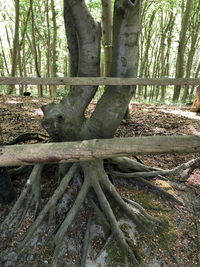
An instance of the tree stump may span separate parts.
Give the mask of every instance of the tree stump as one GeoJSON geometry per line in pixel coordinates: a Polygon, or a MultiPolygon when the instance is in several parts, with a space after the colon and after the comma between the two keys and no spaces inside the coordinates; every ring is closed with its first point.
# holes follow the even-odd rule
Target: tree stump
{"type": "Polygon", "coordinates": [[[195,99],[190,110],[192,112],[200,112],[200,85],[197,87],[195,99]]]}

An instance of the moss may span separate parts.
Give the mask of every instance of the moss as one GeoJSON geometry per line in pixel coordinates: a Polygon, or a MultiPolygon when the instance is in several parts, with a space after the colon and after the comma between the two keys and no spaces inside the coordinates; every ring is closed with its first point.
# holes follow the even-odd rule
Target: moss
{"type": "MultiPolygon", "coordinates": [[[[169,251],[173,248],[174,244],[177,239],[179,234],[176,226],[173,221],[174,215],[174,211],[163,201],[155,194],[144,190],[139,190],[130,186],[125,186],[124,188],[125,196],[137,202],[145,208],[147,212],[151,213],[151,215],[157,218],[161,221],[161,225],[155,228],[152,234],[147,234],[141,233],[138,237],[140,241],[140,235],[142,235],[146,241],[151,243],[160,249],[164,251],[169,251]]],[[[137,255],[142,255],[142,250],[141,252],[137,255]]],[[[132,248],[137,251],[138,248],[132,248]]]]}
{"type": "MultiPolygon", "coordinates": [[[[124,267],[125,265],[123,252],[122,252],[121,248],[118,247],[116,242],[114,241],[113,241],[109,243],[106,250],[108,254],[109,258],[109,264],[106,266],[110,267],[112,266],[120,267],[124,267]]],[[[143,256],[141,250],[138,246],[135,246],[132,242],[130,243],[129,241],[129,244],[137,259],[140,262],[143,256]]],[[[131,267],[135,266],[129,262],[129,266],[131,267]]]]}
{"type": "Polygon", "coordinates": [[[165,204],[160,202],[160,198],[156,194],[146,190],[139,190],[136,188],[132,188],[134,187],[128,185],[124,187],[125,192],[128,192],[128,198],[133,200],[137,202],[144,208],[147,210],[161,211],[168,212],[169,210],[169,209],[165,204]]]}

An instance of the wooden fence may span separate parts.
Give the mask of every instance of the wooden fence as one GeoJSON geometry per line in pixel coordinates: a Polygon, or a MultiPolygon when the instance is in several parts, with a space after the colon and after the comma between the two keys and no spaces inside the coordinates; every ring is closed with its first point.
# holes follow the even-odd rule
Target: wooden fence
{"type": "Polygon", "coordinates": [[[59,163],[92,160],[131,155],[149,154],[172,153],[193,153],[200,152],[200,135],[189,135],[187,136],[149,136],[125,138],[101,139],[86,140],[78,142],[70,142],[38,144],[3,146],[0,147],[0,166],[31,165],[37,163],[59,163]]]}
{"type": "Polygon", "coordinates": [[[48,78],[41,78],[19,77],[0,77],[0,84],[3,85],[16,85],[14,84],[21,85],[158,85],[162,86],[167,85],[179,85],[184,86],[188,85],[195,86],[200,85],[200,78],[178,78],[180,79],[172,78],[134,78],[100,77],[70,77],[68,78],[64,77],[48,78]]]}
{"type": "MultiPolygon", "coordinates": [[[[84,160],[93,160],[103,158],[115,157],[134,154],[147,154],[170,153],[191,153],[200,152],[200,135],[193,135],[189,136],[156,136],[125,138],[119,138],[96,140],[92,140],[76,142],[51,143],[47,144],[0,146],[0,166],[12,166],[28,164],[43,163],[55,163],[72,162],[84,160]]],[[[200,84],[200,79],[194,78],[182,78],[178,79],[172,78],[127,78],[93,77],[48,78],[8,77],[0,77],[0,84],[3,85],[56,85],[182,85],[180,86],[190,85],[195,86],[200,84]]]]}

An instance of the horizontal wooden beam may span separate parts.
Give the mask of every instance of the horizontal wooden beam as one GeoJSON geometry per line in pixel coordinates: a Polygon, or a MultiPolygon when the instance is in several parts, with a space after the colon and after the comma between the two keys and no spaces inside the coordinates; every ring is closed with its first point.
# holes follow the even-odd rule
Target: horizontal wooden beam
{"type": "Polygon", "coordinates": [[[179,85],[183,86],[188,85],[197,86],[195,85],[200,85],[200,79],[194,78],[181,78],[177,79],[173,78],[125,78],[103,77],[68,77],[43,78],[21,77],[0,77],[0,84],[3,85],[179,85]]]}
{"type": "Polygon", "coordinates": [[[0,146],[0,166],[6,166],[29,165],[37,163],[58,163],[82,161],[94,160],[99,159],[131,155],[149,154],[172,153],[193,153],[200,152],[200,135],[190,135],[186,136],[152,136],[138,137],[124,138],[102,139],[87,140],[78,142],[49,143],[41,144],[16,145],[4,146],[0,146]]]}

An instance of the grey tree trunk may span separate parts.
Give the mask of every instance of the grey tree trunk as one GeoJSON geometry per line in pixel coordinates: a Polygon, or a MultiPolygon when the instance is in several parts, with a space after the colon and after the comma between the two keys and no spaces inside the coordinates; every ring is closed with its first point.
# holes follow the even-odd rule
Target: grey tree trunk
{"type": "Polygon", "coordinates": [[[112,4],[111,0],[102,0],[102,42],[104,49],[104,67],[103,76],[109,76],[110,74],[112,59],[112,20],[113,22],[112,15],[112,4]]]}
{"type": "MultiPolygon", "coordinates": [[[[187,0],[185,9],[183,15],[181,25],[181,29],[179,37],[179,41],[177,57],[176,66],[176,70],[175,77],[178,78],[182,78],[184,75],[184,67],[185,63],[184,60],[184,56],[187,38],[186,39],[186,34],[189,20],[190,12],[192,4],[192,2],[191,0],[187,0]]],[[[175,86],[174,89],[173,97],[173,101],[178,101],[179,99],[181,87],[179,86],[175,86]]]]}
{"type": "MultiPolygon", "coordinates": [[[[30,9],[31,15],[32,31],[32,49],[34,57],[35,69],[35,70],[37,77],[41,77],[40,70],[40,59],[39,50],[36,43],[35,28],[34,12],[33,5],[33,0],[30,0],[30,9]]],[[[38,96],[41,97],[43,96],[42,87],[41,85],[38,85],[38,96]]]]}
{"type": "MultiPolygon", "coordinates": [[[[57,42],[57,22],[56,18],[57,14],[55,7],[54,2],[55,1],[51,0],[51,8],[53,24],[53,34],[51,47],[52,53],[52,58],[51,73],[51,77],[56,77],[57,75],[57,42]]],[[[54,99],[56,95],[56,86],[50,86],[51,91],[51,95],[54,99]]]]}
{"type": "MultiPolygon", "coordinates": [[[[11,76],[14,77],[16,75],[17,67],[19,47],[19,0],[16,0],[15,3],[15,26],[14,37],[13,44],[12,57],[12,61],[11,76]]],[[[8,94],[14,93],[13,92],[15,88],[14,86],[10,86],[10,88],[8,90],[8,94]]]]}
{"type": "MultiPolygon", "coordinates": [[[[128,158],[111,158],[106,162],[100,158],[95,158],[95,152],[90,149],[92,156],[86,161],[66,165],[60,164],[59,173],[61,181],[49,199],[40,210],[40,181],[43,164],[41,155],[41,163],[34,166],[26,185],[10,213],[0,227],[0,232],[6,236],[5,230],[14,225],[23,226],[22,221],[26,218],[23,205],[25,200],[28,204],[26,211],[35,204],[36,216],[21,242],[17,242],[16,254],[25,254],[30,240],[48,213],[50,214],[50,219],[55,214],[56,204],[70,185],[71,180],[76,172],[81,170],[80,189],[72,205],[67,211],[65,217],[61,219],[59,224],[49,232],[49,227],[45,233],[50,233],[49,237],[44,236],[45,241],[52,239],[51,246],[53,253],[51,257],[51,266],[62,266],[65,255],[63,248],[66,241],[66,233],[86,199],[92,213],[94,208],[96,213],[105,224],[108,232],[115,238],[120,247],[119,252],[123,261],[121,266],[127,266],[128,262],[132,262],[134,266],[140,266],[139,261],[135,256],[132,247],[127,240],[126,235],[119,226],[115,212],[115,207],[119,207],[124,214],[134,223],[138,230],[147,231],[154,228],[160,221],[151,216],[137,203],[128,201],[120,196],[110,178],[111,177],[117,178],[124,176],[130,181],[131,179],[154,190],[169,200],[181,206],[182,202],[170,194],[157,187],[148,180],[157,175],[171,174],[180,170],[180,168],[164,172],[159,169],[151,168],[128,158]],[[121,172],[112,170],[114,164],[121,172]],[[128,203],[134,206],[133,210],[128,203]],[[105,162],[108,168],[104,168],[105,162]],[[149,178],[146,181],[143,177],[149,178]],[[23,212],[19,212],[22,208],[23,212]]],[[[87,150],[86,144],[97,144],[94,148],[98,148],[99,140],[86,141],[86,139],[93,139],[113,137],[127,109],[128,104],[135,90],[135,86],[119,85],[113,86],[108,86],[103,94],[90,118],[85,118],[85,111],[97,90],[98,86],[74,86],[66,97],[58,104],[53,103],[43,106],[44,117],[42,124],[54,141],[71,141],[82,140],[82,150],[87,150]]],[[[66,31],[68,36],[71,59],[76,65],[70,71],[81,77],[98,77],[100,73],[100,52],[101,30],[99,24],[95,22],[88,10],[84,0],[64,0],[64,11],[66,31]]],[[[136,77],[138,66],[138,40],[140,28],[140,0],[115,0],[114,7],[113,35],[111,77],[136,77]]],[[[81,266],[85,266],[89,239],[86,231],[81,262],[81,266]]],[[[50,161],[55,163],[56,154],[51,153],[50,161]]],[[[50,242],[42,242],[42,247],[50,242]]],[[[105,146],[106,150],[110,151],[109,147],[105,146]]],[[[87,229],[90,229],[89,219],[87,229]]]]}

